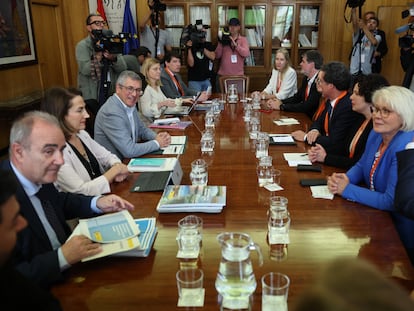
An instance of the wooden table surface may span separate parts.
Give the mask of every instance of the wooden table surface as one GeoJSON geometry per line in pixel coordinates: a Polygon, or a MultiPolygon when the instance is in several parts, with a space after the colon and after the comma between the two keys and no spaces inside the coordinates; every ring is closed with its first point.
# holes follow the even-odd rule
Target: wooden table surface
{"type": "MultiPolygon", "coordinates": [[[[131,174],[125,182],[112,186],[113,192],[135,204],[134,217],[156,217],[159,231],[149,258],[104,258],[90,262],[77,264],[68,271],[66,281],[54,287],[53,292],[60,300],[64,310],[170,310],[185,309],[220,310],[219,297],[214,285],[221,256],[221,249],[216,240],[217,234],[226,231],[236,231],[248,233],[261,247],[265,263],[259,267],[256,252],[250,253],[258,286],[252,298],[251,310],[261,310],[261,276],[270,271],[286,273],[291,279],[288,303],[290,307],[295,299],[312,281],[315,272],[327,262],[338,256],[360,257],[369,260],[385,274],[409,289],[414,289],[414,272],[388,213],[380,211],[336,197],[332,200],[312,198],[310,189],[299,185],[300,178],[322,178],[340,170],[324,166],[321,172],[299,172],[283,159],[283,152],[306,152],[305,143],[299,143],[295,146],[270,146],[269,153],[273,158],[273,166],[282,171],[281,186],[285,189],[278,194],[288,198],[291,218],[290,243],[286,256],[278,261],[270,258],[269,246],[266,241],[267,227],[266,213],[269,191],[258,187],[256,173],[256,159],[243,117],[243,104],[226,104],[216,125],[214,155],[208,159],[209,185],[227,185],[227,205],[220,214],[198,214],[204,221],[202,248],[197,262],[181,262],[176,258],[177,248],[176,239],[177,221],[187,214],[182,213],[170,214],[158,214],[155,209],[162,192],[130,193],[129,188],[139,174],[131,174]],[[190,266],[197,266],[204,270],[205,303],[203,308],[177,308],[178,297],[175,276],[177,270],[190,266]]],[[[184,173],[182,184],[190,184],[189,176],[192,160],[201,157],[199,141],[204,125],[204,112],[194,111],[188,118],[194,122],[185,131],[171,132],[177,135],[187,135],[188,141],[185,153],[179,157],[184,173]]],[[[261,112],[262,131],[273,133],[288,133],[298,129],[306,130],[309,121],[305,115],[275,111],[270,113],[261,112]],[[277,126],[271,121],[285,116],[300,119],[301,125],[277,126]]]]}

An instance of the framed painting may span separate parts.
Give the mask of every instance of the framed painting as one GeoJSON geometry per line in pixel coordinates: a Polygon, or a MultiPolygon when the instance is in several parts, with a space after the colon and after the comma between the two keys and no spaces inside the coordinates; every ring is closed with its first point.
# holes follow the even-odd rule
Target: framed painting
{"type": "Polygon", "coordinates": [[[32,28],[29,0],[0,0],[0,69],[26,65],[32,64],[37,62],[32,28]]]}

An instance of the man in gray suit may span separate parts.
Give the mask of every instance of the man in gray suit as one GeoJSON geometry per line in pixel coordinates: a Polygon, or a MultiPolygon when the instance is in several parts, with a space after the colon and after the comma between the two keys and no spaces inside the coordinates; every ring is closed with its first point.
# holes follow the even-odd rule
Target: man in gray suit
{"type": "Polygon", "coordinates": [[[152,152],[169,145],[171,141],[170,135],[166,132],[161,132],[157,134],[153,131],[145,126],[140,119],[136,108],[136,104],[142,94],[142,81],[138,74],[132,71],[123,71],[118,78],[116,84],[116,92],[110,97],[100,109],[95,120],[94,136],[95,140],[120,158],[130,158],[137,157],[152,152]]]}

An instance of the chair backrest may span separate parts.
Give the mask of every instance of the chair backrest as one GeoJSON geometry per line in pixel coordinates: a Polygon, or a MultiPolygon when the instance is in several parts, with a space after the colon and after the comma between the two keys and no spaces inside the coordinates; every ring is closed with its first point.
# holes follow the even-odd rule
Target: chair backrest
{"type": "Polygon", "coordinates": [[[227,93],[227,92],[229,85],[234,84],[237,86],[238,92],[240,94],[247,94],[245,93],[249,91],[249,77],[244,75],[240,75],[242,76],[220,76],[219,80],[220,84],[221,92],[227,93]]]}

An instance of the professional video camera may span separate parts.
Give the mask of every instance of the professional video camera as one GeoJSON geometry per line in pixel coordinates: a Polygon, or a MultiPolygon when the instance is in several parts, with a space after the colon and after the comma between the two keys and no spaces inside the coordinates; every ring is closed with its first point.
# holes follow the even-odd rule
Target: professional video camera
{"type": "Polygon", "coordinates": [[[130,37],[130,33],[120,33],[117,35],[113,34],[112,30],[104,29],[100,30],[96,29],[91,31],[94,37],[94,48],[96,52],[107,51],[112,54],[122,54],[125,40],[130,37]]]}
{"type": "Polygon", "coordinates": [[[222,30],[220,30],[218,34],[218,38],[219,42],[223,45],[230,45],[231,43],[229,27],[228,26],[224,26],[222,30]]]}
{"type": "MultiPolygon", "coordinates": [[[[151,7],[148,3],[148,5],[153,11],[158,12],[166,11],[166,4],[160,2],[162,1],[159,0],[154,0],[153,3],[153,4],[151,7]]],[[[149,4],[149,1],[148,2],[149,4]]]]}
{"type": "MultiPolygon", "coordinates": [[[[396,34],[404,33],[405,31],[406,35],[399,38],[399,47],[402,48],[410,48],[414,43],[414,39],[412,35],[412,34],[407,33],[410,31],[414,31],[414,23],[410,22],[406,25],[405,25],[398,27],[395,31],[396,34]]],[[[411,10],[404,10],[401,15],[403,19],[409,16],[411,16],[409,21],[412,21],[414,14],[414,6],[409,9],[411,10]]]]}
{"type": "Polygon", "coordinates": [[[365,1],[366,0],[347,0],[346,5],[347,6],[351,8],[353,8],[362,7],[365,1]]]}
{"type": "Polygon", "coordinates": [[[182,34],[181,33],[180,44],[182,46],[186,46],[186,43],[190,40],[192,41],[192,45],[197,49],[203,49],[207,33],[205,30],[210,28],[211,27],[207,25],[203,25],[202,19],[196,20],[195,25],[190,24],[184,28],[182,34]]]}

